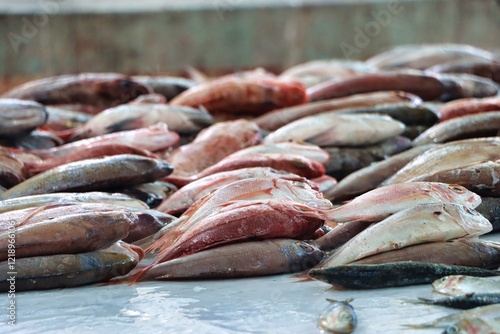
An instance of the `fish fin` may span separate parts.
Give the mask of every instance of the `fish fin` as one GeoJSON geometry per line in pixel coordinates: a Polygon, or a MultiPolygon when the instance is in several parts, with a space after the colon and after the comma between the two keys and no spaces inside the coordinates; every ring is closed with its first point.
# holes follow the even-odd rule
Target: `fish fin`
{"type": "Polygon", "coordinates": [[[107,132],[117,132],[127,130],[131,130],[143,127],[143,122],[142,122],[140,117],[135,117],[137,118],[129,118],[122,120],[119,121],[110,125],[105,128],[107,132]]]}
{"type": "Polygon", "coordinates": [[[303,273],[298,273],[291,276],[292,278],[296,278],[297,280],[293,282],[295,283],[304,282],[310,281],[313,281],[314,279],[309,276],[306,272],[301,272],[303,273]]]}
{"type": "Polygon", "coordinates": [[[333,129],[329,129],[304,139],[307,143],[312,143],[319,146],[331,146],[332,144],[332,137],[335,138],[335,132],[331,130],[333,129]]]}
{"type": "Polygon", "coordinates": [[[433,301],[429,299],[419,298],[418,300],[412,299],[408,299],[402,298],[404,299],[399,299],[402,303],[419,304],[426,304],[428,300],[429,301],[433,301]],[[425,299],[425,303],[424,301],[425,299]]]}
{"type": "Polygon", "coordinates": [[[208,82],[211,80],[210,79],[206,74],[195,68],[191,66],[187,66],[186,69],[185,69],[188,75],[188,77],[194,81],[199,84],[208,82]]]}
{"type": "Polygon", "coordinates": [[[148,266],[133,274],[129,276],[127,276],[127,282],[130,284],[128,285],[132,285],[140,281],[140,278],[155,264],[151,264],[153,265],[148,266]]]}

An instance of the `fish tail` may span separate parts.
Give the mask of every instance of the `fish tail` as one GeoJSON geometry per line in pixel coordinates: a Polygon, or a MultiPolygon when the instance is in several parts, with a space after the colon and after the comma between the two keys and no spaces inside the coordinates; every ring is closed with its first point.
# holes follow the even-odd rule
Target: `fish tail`
{"type": "Polygon", "coordinates": [[[307,273],[299,273],[291,276],[292,278],[296,278],[297,280],[293,282],[295,283],[304,282],[313,281],[314,279],[310,277],[307,273]]]}
{"type": "Polygon", "coordinates": [[[151,265],[144,268],[132,275],[128,277],[126,281],[130,284],[128,285],[132,285],[140,281],[141,281],[141,277],[154,265],[151,265]]]}

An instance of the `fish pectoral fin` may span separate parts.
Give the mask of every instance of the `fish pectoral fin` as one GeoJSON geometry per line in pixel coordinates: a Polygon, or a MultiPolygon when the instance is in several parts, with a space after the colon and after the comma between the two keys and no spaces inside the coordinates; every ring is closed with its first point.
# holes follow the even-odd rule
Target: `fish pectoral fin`
{"type": "Polygon", "coordinates": [[[117,132],[127,130],[131,130],[140,128],[144,125],[140,117],[135,117],[137,118],[130,118],[124,119],[110,125],[105,128],[108,132],[117,132]]]}
{"type": "Polygon", "coordinates": [[[292,278],[296,278],[297,280],[293,282],[295,283],[304,282],[310,281],[313,281],[314,279],[309,276],[307,272],[302,272],[297,274],[291,275],[292,278]]]}
{"type": "Polygon", "coordinates": [[[331,144],[332,142],[332,137],[334,140],[335,135],[334,131],[331,130],[333,129],[329,129],[304,139],[304,141],[309,142],[307,143],[312,143],[319,146],[327,146],[331,144]]]}

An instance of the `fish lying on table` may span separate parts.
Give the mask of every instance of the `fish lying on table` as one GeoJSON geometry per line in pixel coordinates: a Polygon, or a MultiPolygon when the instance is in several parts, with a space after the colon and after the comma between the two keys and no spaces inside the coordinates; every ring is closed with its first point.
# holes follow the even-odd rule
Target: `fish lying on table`
{"type": "Polygon", "coordinates": [[[491,293],[500,294],[500,278],[497,277],[485,278],[463,275],[450,275],[440,278],[432,283],[433,290],[436,292],[452,296],[474,293],[491,293]]]}
{"type": "Polygon", "coordinates": [[[357,326],[357,317],[353,307],[350,303],[354,300],[352,299],[348,299],[344,301],[338,301],[331,299],[326,300],[331,303],[322,313],[318,321],[318,325],[321,329],[333,334],[340,333],[353,333],[357,326]]]}

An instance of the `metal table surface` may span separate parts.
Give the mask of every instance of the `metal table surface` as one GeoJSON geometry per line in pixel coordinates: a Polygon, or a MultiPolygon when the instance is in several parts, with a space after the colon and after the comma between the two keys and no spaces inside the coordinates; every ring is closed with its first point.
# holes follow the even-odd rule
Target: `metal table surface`
{"type": "MultiPolygon", "coordinates": [[[[16,326],[7,326],[8,299],[6,293],[0,304],[3,313],[0,333],[198,333],[320,333],[317,323],[319,315],[328,305],[326,298],[341,300],[354,297],[352,304],[358,316],[358,326],[355,333],[441,333],[442,329],[415,330],[406,328],[401,325],[428,321],[459,311],[442,307],[412,304],[404,301],[421,297],[438,297],[428,285],[360,291],[340,291],[331,289],[330,285],[316,281],[301,281],[292,275],[277,275],[265,277],[221,280],[144,282],[130,286],[125,284],[107,285],[94,285],[74,288],[16,293],[16,326]]],[[[489,240],[500,241],[500,232],[483,237],[489,240]]]]}

